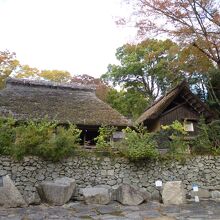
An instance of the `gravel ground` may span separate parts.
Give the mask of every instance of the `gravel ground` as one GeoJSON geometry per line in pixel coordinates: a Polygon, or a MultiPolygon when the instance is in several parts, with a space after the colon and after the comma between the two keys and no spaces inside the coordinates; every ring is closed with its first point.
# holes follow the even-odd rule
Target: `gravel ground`
{"type": "Polygon", "coordinates": [[[56,206],[51,206],[44,204],[37,206],[31,206],[27,208],[14,208],[8,209],[0,208],[0,220],[68,220],[78,220],[82,219],[87,220],[209,220],[207,219],[216,220],[220,220],[220,202],[210,200],[206,200],[198,203],[192,202],[179,206],[165,206],[162,204],[155,202],[150,202],[142,204],[138,206],[123,206],[120,204],[115,202],[108,205],[86,205],[82,203],[78,202],[74,203],[69,203],[65,205],[60,207],[56,206]]]}

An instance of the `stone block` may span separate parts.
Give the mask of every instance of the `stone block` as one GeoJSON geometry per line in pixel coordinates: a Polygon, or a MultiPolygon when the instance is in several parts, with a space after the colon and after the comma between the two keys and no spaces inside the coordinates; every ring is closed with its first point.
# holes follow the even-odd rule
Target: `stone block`
{"type": "Polygon", "coordinates": [[[81,192],[83,196],[84,200],[86,204],[98,204],[105,205],[110,203],[112,199],[112,191],[110,187],[106,186],[96,186],[94,187],[89,187],[82,189],[81,188],[81,192]]]}
{"type": "Polygon", "coordinates": [[[220,199],[220,191],[214,190],[216,191],[212,191],[211,193],[211,197],[214,199],[220,199]]]}
{"type": "Polygon", "coordinates": [[[124,205],[138,205],[144,202],[145,198],[142,192],[130,185],[126,184],[123,184],[119,186],[117,190],[116,188],[116,201],[117,201],[124,205]]]}
{"type": "Polygon", "coordinates": [[[19,191],[16,187],[11,179],[8,175],[2,177],[3,183],[3,184],[0,188],[0,206],[6,207],[9,208],[22,207],[26,207],[27,205],[23,197],[19,191]]]}
{"type": "Polygon", "coordinates": [[[182,204],[186,202],[186,193],[182,181],[170,181],[166,183],[165,182],[164,187],[162,193],[162,199],[164,204],[167,205],[178,205],[182,204]]]}
{"type": "Polygon", "coordinates": [[[38,192],[25,192],[24,195],[25,201],[26,201],[28,205],[39,205],[41,204],[41,200],[39,196],[38,192]]]}
{"type": "Polygon", "coordinates": [[[200,189],[196,192],[197,191],[192,191],[190,192],[190,196],[193,197],[198,196],[200,198],[210,198],[211,196],[211,194],[209,190],[201,188],[198,188],[200,189]]]}
{"type": "Polygon", "coordinates": [[[75,190],[76,186],[75,180],[71,178],[65,177],[61,178],[59,178],[54,181],[45,181],[39,184],[39,186],[37,187],[41,200],[54,205],[62,205],[69,201],[73,194],[75,190]]]}

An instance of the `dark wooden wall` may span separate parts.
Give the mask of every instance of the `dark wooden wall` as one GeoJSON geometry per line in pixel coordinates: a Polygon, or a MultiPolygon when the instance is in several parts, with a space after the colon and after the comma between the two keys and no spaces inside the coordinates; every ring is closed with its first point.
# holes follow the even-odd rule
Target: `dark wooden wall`
{"type": "Polygon", "coordinates": [[[162,114],[159,120],[160,120],[160,125],[168,125],[177,120],[181,122],[185,121],[183,120],[188,120],[192,122],[193,123],[194,131],[192,134],[196,134],[198,129],[197,126],[198,126],[198,122],[200,117],[197,112],[194,111],[190,106],[186,105],[182,105],[182,106],[177,107],[166,112],[163,113],[165,114],[162,114]]]}
{"type": "Polygon", "coordinates": [[[198,120],[199,118],[199,116],[192,108],[185,105],[182,105],[176,108],[175,108],[163,113],[160,118],[160,124],[163,125],[170,124],[174,121],[176,120],[181,121],[185,120],[183,119],[187,119],[198,120]]]}

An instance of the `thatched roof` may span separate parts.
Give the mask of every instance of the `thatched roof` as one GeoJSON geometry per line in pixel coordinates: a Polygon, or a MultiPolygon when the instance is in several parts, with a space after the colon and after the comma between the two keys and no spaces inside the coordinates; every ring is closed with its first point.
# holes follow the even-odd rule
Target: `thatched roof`
{"type": "Polygon", "coordinates": [[[6,82],[6,88],[0,92],[0,115],[13,115],[17,120],[40,119],[46,116],[50,119],[54,119],[62,123],[70,122],[79,125],[100,125],[102,124],[118,126],[125,126],[129,125],[129,121],[115,110],[95,96],[95,90],[86,86],[74,84],[60,84],[42,81],[35,81],[16,79],[9,78],[6,82]]]}
{"type": "Polygon", "coordinates": [[[146,120],[152,120],[158,118],[160,115],[169,105],[179,94],[183,99],[184,97],[185,102],[195,110],[198,114],[207,118],[209,118],[213,117],[213,113],[211,111],[196,95],[192,93],[186,81],[184,81],[171,90],[166,94],[154,102],[151,106],[147,108],[143,114],[136,120],[136,123],[141,123],[145,121],[146,120]]]}

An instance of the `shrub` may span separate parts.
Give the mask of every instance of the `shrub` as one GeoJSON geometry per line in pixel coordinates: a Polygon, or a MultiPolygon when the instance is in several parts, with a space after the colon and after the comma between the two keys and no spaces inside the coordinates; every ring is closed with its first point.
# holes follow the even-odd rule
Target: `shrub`
{"type": "Polygon", "coordinates": [[[219,154],[220,152],[220,120],[213,121],[212,123],[208,124],[206,124],[204,118],[201,118],[198,124],[198,134],[193,142],[192,147],[193,152],[198,154],[219,154]]]}
{"type": "Polygon", "coordinates": [[[189,147],[189,142],[186,138],[189,132],[185,131],[184,127],[180,122],[176,120],[172,124],[163,126],[161,126],[161,130],[157,132],[157,133],[155,136],[158,143],[161,148],[167,148],[168,150],[168,155],[172,157],[172,158],[181,159],[186,154],[189,147]]]}
{"type": "Polygon", "coordinates": [[[15,122],[13,118],[0,118],[0,154],[6,154],[6,155],[10,154],[11,149],[13,144],[15,140],[15,132],[14,128],[15,122]]]}
{"type": "Polygon", "coordinates": [[[132,128],[127,128],[123,130],[125,138],[119,143],[118,148],[122,155],[123,155],[131,160],[152,159],[156,159],[159,154],[157,149],[157,144],[153,137],[154,135],[153,133],[149,133],[142,127],[144,126],[140,126],[135,128],[137,129],[135,130],[130,129],[132,128]]]}
{"type": "Polygon", "coordinates": [[[61,127],[57,127],[57,124],[54,122],[50,122],[43,120],[39,122],[31,121],[25,124],[21,124],[15,128],[16,136],[15,144],[12,148],[12,155],[17,159],[22,159],[26,155],[33,155],[45,158],[51,160],[56,161],[64,158],[71,155],[78,142],[81,131],[74,126],[70,124],[68,128],[61,127]]]}
{"type": "Polygon", "coordinates": [[[116,130],[117,129],[111,126],[101,125],[103,126],[99,127],[99,135],[95,138],[94,139],[96,142],[96,146],[99,148],[107,148],[111,146],[111,138],[113,134],[116,130]]]}
{"type": "Polygon", "coordinates": [[[79,138],[81,131],[78,129],[73,125],[69,125],[69,128],[59,127],[56,130],[56,134],[54,134],[47,140],[46,144],[40,144],[38,149],[37,154],[44,158],[48,158],[54,161],[57,161],[66,157],[73,155],[74,151],[78,145],[80,138],[79,138]]]}
{"type": "Polygon", "coordinates": [[[210,140],[214,149],[219,149],[220,147],[220,120],[216,120],[212,122],[209,125],[209,134],[210,140]]]}
{"type": "Polygon", "coordinates": [[[46,144],[46,141],[49,140],[53,133],[56,125],[55,123],[48,122],[44,120],[39,122],[34,121],[30,121],[26,123],[19,124],[15,129],[16,134],[16,138],[14,146],[12,150],[12,154],[15,158],[20,159],[21,159],[26,155],[38,155],[38,149],[40,145],[46,144]]]}

